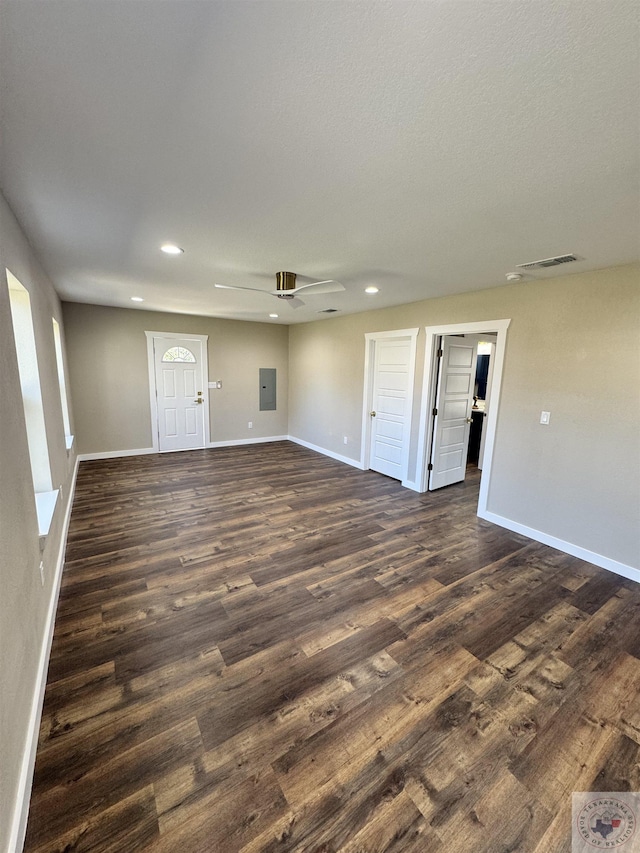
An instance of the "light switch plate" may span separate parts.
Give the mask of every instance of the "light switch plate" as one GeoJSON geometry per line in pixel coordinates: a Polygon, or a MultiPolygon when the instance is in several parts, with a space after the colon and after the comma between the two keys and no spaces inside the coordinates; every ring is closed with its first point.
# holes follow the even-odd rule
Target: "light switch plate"
{"type": "Polygon", "coordinates": [[[550,421],[550,412],[541,411],[540,424],[548,425],[550,421]]]}

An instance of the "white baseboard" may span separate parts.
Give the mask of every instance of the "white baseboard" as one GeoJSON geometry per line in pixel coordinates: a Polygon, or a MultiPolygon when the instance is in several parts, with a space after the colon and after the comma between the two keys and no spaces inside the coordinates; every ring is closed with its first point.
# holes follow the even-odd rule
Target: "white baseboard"
{"type": "Polygon", "coordinates": [[[152,447],[148,448],[144,448],[125,450],[78,454],[78,461],[87,461],[107,459],[124,457],[142,455],[157,454],[159,451],[152,447]]]}
{"type": "Polygon", "coordinates": [[[262,437],[247,439],[240,439],[210,442],[208,446],[212,448],[232,446],[238,446],[262,443],[267,443],[285,441],[290,438],[286,435],[279,436],[262,437]]]}
{"type": "Polygon", "coordinates": [[[640,570],[553,536],[529,527],[489,511],[478,512],[478,516],[495,524],[566,553],[605,569],[618,575],[634,581],[640,583],[640,570]]]}
{"type": "Polygon", "coordinates": [[[355,460],[333,452],[325,448],[320,447],[293,436],[287,436],[288,440],[336,460],[361,470],[365,470],[360,460],[355,460]]]}
{"type": "Polygon", "coordinates": [[[53,582],[39,659],[37,675],[28,723],[26,740],[15,802],[15,807],[9,839],[8,853],[21,853],[25,839],[33,778],[49,661],[55,623],[55,618],[60,591],[68,531],[79,463],[78,456],[74,466],[62,528],[53,582]]]}
{"type": "MultiPolygon", "coordinates": [[[[79,461],[87,461],[108,459],[142,455],[159,454],[158,449],[151,447],[145,448],[78,454],[79,461]]],[[[214,442],[209,442],[204,449],[231,446],[237,446],[253,444],[274,442],[288,440],[288,435],[283,435],[279,436],[274,436],[245,439],[238,439],[214,442]]]]}

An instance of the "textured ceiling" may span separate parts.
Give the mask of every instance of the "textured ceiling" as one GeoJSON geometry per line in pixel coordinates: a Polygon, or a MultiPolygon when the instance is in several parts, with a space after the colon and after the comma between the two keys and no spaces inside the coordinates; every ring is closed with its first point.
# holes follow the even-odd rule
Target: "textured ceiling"
{"type": "Polygon", "coordinates": [[[629,262],[638,258],[639,213],[638,4],[616,0],[395,2],[237,1],[20,0],[0,3],[1,180],[4,193],[63,299],[132,308],[131,295],[145,298],[142,308],[259,320],[275,309],[283,322],[311,321],[330,306],[346,313],[494,286],[517,264],[572,251],[585,260],[531,276],[538,278],[629,262]],[[344,294],[307,296],[298,310],[266,294],[216,290],[213,282],[271,289],[278,269],[344,283],[344,294]],[[184,255],[170,259],[157,250],[168,239],[184,248],[184,255]],[[369,283],[381,288],[374,298],[363,293],[369,283]]]}

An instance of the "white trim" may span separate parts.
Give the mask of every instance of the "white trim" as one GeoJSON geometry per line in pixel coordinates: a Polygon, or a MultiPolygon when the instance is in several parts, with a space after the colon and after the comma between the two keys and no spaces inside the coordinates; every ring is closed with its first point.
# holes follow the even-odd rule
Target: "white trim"
{"type": "Polygon", "coordinates": [[[420,492],[427,491],[428,475],[427,464],[432,435],[432,419],[430,414],[433,403],[433,393],[437,363],[436,355],[438,338],[443,335],[497,333],[494,370],[490,393],[492,403],[486,421],[486,438],[477,515],[484,517],[481,513],[486,512],[488,495],[492,470],[492,463],[495,435],[500,402],[500,394],[507,335],[510,319],[501,319],[425,327],[426,337],[422,395],[418,437],[416,482],[420,484],[420,492]]]}
{"type": "Polygon", "coordinates": [[[478,516],[488,521],[551,547],[595,565],[621,576],[640,583],[640,570],[574,544],[486,510],[478,511],[478,516]]]}
{"type": "Polygon", "coordinates": [[[55,489],[48,491],[35,493],[35,501],[39,532],[39,536],[42,542],[48,535],[56,507],[60,490],[55,489]]]}
{"type": "Polygon", "coordinates": [[[156,448],[150,447],[152,448],[145,448],[109,451],[80,454],[77,457],[79,461],[88,461],[132,456],[143,455],[156,454],[159,452],[156,448]]]}
{"type": "Polygon", "coordinates": [[[410,345],[410,356],[408,368],[410,379],[410,386],[408,390],[408,410],[406,416],[406,421],[408,428],[407,440],[403,443],[402,466],[402,475],[400,479],[403,485],[407,479],[413,410],[417,340],[419,328],[392,330],[379,332],[365,333],[365,350],[362,418],[361,435],[361,454],[358,467],[364,470],[369,470],[371,425],[369,414],[372,406],[373,396],[375,353],[375,346],[378,341],[395,338],[408,338],[410,345]]]}
{"type": "MultiPolygon", "coordinates": [[[[147,346],[148,378],[148,386],[150,403],[151,432],[153,445],[150,452],[159,453],[158,418],[154,351],[154,337],[155,333],[150,331],[145,331],[147,346]]],[[[106,457],[94,457],[92,458],[104,458],[106,457]]]]}
{"type": "Polygon", "coordinates": [[[360,470],[364,470],[361,461],[346,457],[293,436],[287,436],[288,440],[326,456],[356,468],[360,470]]]}
{"type": "MultiPolygon", "coordinates": [[[[202,380],[203,390],[208,388],[208,335],[202,335],[190,333],[162,332],[145,330],[145,334],[147,341],[147,354],[152,438],[153,446],[152,452],[159,453],[159,437],[154,345],[154,338],[163,338],[189,340],[198,340],[202,345],[202,380]]],[[[203,448],[187,448],[190,449],[202,449],[210,446],[210,426],[209,397],[208,393],[203,397],[204,437],[204,443],[203,448]]]]}
{"type": "MultiPolygon", "coordinates": [[[[155,447],[110,451],[81,454],[78,457],[80,461],[89,461],[143,455],[159,454],[159,452],[155,447]]],[[[195,448],[195,450],[229,446],[236,446],[289,440],[289,435],[282,435],[280,436],[274,436],[245,439],[235,439],[223,441],[211,442],[204,448],[195,448]]],[[[170,451],[173,452],[189,452],[190,448],[184,451],[170,451]]]]}
{"type": "Polygon", "coordinates": [[[403,487],[407,488],[416,492],[420,492],[419,483],[415,482],[416,481],[403,480],[401,484],[403,487]]]}
{"type": "Polygon", "coordinates": [[[55,623],[55,618],[61,583],[67,537],[76,482],[79,459],[76,458],[61,532],[61,536],[50,600],[45,624],[36,679],[27,729],[27,733],[9,838],[8,853],[20,853],[24,846],[39,733],[49,661],[55,623]]]}
{"type": "Polygon", "coordinates": [[[276,442],[289,440],[289,436],[287,435],[262,437],[247,439],[240,439],[211,442],[208,447],[212,448],[232,446],[238,446],[254,444],[276,442]]]}
{"type": "Polygon", "coordinates": [[[186,333],[170,332],[146,330],[144,334],[148,337],[159,337],[173,339],[186,339],[199,340],[203,342],[208,341],[208,335],[204,335],[193,333],[186,333]]]}
{"type": "Polygon", "coordinates": [[[389,339],[399,337],[408,337],[412,338],[417,337],[419,331],[419,327],[417,328],[413,328],[365,333],[365,339],[368,340],[389,339]]]}

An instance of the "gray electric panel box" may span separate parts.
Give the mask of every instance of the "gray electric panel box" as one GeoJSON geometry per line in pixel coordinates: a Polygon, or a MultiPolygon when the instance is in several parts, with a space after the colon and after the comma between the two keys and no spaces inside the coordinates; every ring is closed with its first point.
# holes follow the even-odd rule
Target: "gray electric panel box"
{"type": "Polygon", "coordinates": [[[259,383],[260,403],[259,407],[261,411],[276,410],[276,368],[259,368],[259,383]]]}

